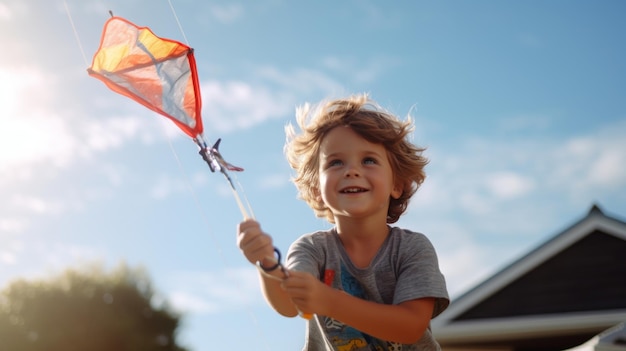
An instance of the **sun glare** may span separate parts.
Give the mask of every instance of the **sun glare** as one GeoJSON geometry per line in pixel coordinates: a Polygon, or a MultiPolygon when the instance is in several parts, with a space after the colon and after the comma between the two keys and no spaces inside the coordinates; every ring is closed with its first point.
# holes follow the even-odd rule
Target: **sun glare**
{"type": "Polygon", "coordinates": [[[55,131],[55,122],[53,118],[44,118],[41,114],[41,109],[36,103],[41,97],[40,89],[45,85],[43,77],[36,70],[22,69],[9,69],[2,67],[0,71],[0,151],[0,170],[10,169],[14,166],[22,163],[36,161],[45,156],[49,149],[48,142],[55,131]]]}
{"type": "Polygon", "coordinates": [[[0,20],[7,20],[11,18],[12,16],[11,10],[10,10],[8,6],[2,3],[0,3],[0,20]]]}

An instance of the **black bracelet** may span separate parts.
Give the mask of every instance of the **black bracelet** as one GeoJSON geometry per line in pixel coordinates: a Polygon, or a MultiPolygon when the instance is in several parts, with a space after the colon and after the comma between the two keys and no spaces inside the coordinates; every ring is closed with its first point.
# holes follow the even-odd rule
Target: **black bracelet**
{"type": "Polygon", "coordinates": [[[274,252],[276,253],[276,264],[268,268],[264,267],[261,263],[261,261],[257,261],[256,264],[257,266],[265,272],[268,273],[273,271],[280,267],[281,267],[281,256],[280,251],[276,248],[274,248],[274,252]]]}
{"type": "Polygon", "coordinates": [[[267,273],[269,273],[275,270],[280,267],[280,263],[276,263],[276,264],[268,268],[264,267],[259,260],[256,263],[257,267],[267,273]]]}

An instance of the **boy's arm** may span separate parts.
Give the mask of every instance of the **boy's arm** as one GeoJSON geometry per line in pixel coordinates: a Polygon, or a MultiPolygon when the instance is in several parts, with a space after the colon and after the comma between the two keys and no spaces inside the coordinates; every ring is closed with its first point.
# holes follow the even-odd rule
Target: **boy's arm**
{"type": "MultiPolygon", "coordinates": [[[[251,218],[240,223],[237,228],[237,244],[248,261],[253,264],[260,262],[265,267],[272,267],[276,262],[271,262],[274,255],[274,249],[271,237],[262,231],[259,223],[251,218]]],[[[281,269],[277,268],[269,272],[265,272],[259,269],[259,277],[263,294],[269,305],[282,315],[287,316],[296,316],[298,313],[297,309],[289,297],[281,286],[282,281],[285,277],[281,269]]]]}
{"type": "Polygon", "coordinates": [[[286,293],[290,296],[292,301],[304,312],[314,313],[330,317],[372,336],[385,340],[407,344],[414,343],[420,339],[429,325],[434,308],[435,298],[424,298],[407,301],[397,305],[382,304],[358,298],[328,286],[319,281],[309,274],[300,272],[290,272],[290,276],[284,283],[286,293]]]}
{"type": "Polygon", "coordinates": [[[278,268],[270,272],[265,272],[259,268],[259,277],[263,294],[267,303],[281,315],[289,317],[294,317],[298,315],[298,311],[295,305],[292,301],[290,297],[282,287],[282,282],[285,277],[281,269],[278,268]]]}
{"type": "Polygon", "coordinates": [[[407,344],[411,344],[417,342],[429,326],[435,302],[435,298],[425,298],[407,301],[397,305],[387,305],[361,299],[350,295],[339,290],[333,289],[334,297],[330,299],[331,305],[329,316],[372,336],[385,340],[407,344]]]}

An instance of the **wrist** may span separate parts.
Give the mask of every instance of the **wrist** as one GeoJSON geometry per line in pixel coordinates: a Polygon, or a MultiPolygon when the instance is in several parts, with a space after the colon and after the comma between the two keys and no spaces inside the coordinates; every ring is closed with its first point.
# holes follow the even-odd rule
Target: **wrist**
{"type": "Polygon", "coordinates": [[[283,270],[281,265],[278,265],[278,267],[271,269],[264,268],[264,267],[258,260],[255,266],[256,266],[261,276],[265,278],[270,278],[270,279],[282,281],[286,276],[285,272],[283,270]]]}
{"type": "Polygon", "coordinates": [[[321,300],[323,302],[320,313],[332,318],[335,318],[337,306],[346,302],[342,300],[342,294],[345,294],[345,292],[326,285],[324,284],[320,294],[324,296],[321,300]]]}
{"type": "Polygon", "coordinates": [[[274,252],[276,256],[268,256],[256,262],[256,266],[262,274],[268,277],[281,280],[288,277],[288,273],[284,267],[281,262],[281,254],[279,250],[274,247],[274,252]]]}
{"type": "Polygon", "coordinates": [[[265,273],[270,273],[275,271],[280,268],[281,265],[279,261],[278,261],[274,259],[270,260],[266,259],[260,260],[256,262],[256,265],[259,270],[265,273]],[[270,261],[269,263],[266,261],[270,261]]]}

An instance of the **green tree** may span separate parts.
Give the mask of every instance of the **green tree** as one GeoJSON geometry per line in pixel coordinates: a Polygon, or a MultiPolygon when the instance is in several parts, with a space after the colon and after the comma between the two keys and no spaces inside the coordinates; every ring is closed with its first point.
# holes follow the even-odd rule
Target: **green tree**
{"type": "Polygon", "coordinates": [[[0,292],[0,349],[8,351],[156,351],[186,351],[176,343],[176,333],[180,323],[180,316],[173,312],[165,302],[158,303],[149,278],[144,270],[138,268],[132,269],[123,264],[109,272],[95,265],[86,269],[69,269],[61,274],[45,280],[15,280],[0,292]]]}

